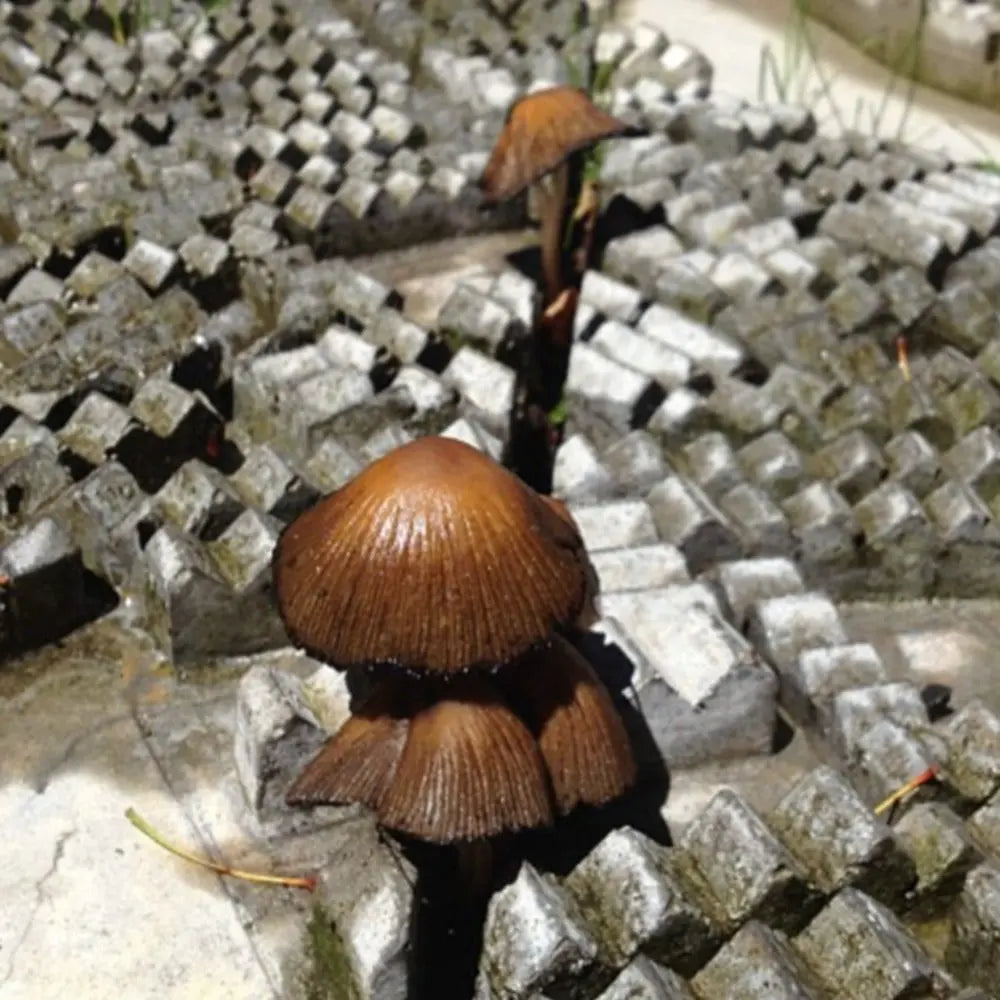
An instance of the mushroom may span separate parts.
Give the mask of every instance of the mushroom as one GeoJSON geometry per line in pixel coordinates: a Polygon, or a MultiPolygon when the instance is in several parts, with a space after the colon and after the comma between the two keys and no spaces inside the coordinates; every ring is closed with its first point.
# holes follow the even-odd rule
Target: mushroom
{"type": "Polygon", "coordinates": [[[279,539],[273,563],[278,606],[292,639],[338,669],[369,668],[376,680],[368,695],[292,785],[286,799],[293,805],[360,802],[374,810],[382,826],[432,843],[458,844],[460,857],[481,858],[490,837],[549,824],[579,804],[599,805],[621,794],[635,779],[635,766],[624,727],[598,677],[562,635],[587,623],[598,583],[572,515],[562,501],[537,494],[492,459],[460,441],[428,436],[392,451],[290,524],[279,539]]]}
{"type": "Polygon", "coordinates": [[[516,476],[468,444],[443,437],[425,437],[395,449],[295,520],[284,531],[275,550],[274,577],[280,614],[294,643],[337,668],[390,664],[414,671],[449,674],[483,666],[496,668],[548,639],[555,629],[569,626],[588,608],[594,579],[578,530],[568,514],[524,485],[516,476]]]}
{"type": "Polygon", "coordinates": [[[537,91],[520,98],[512,105],[482,177],[481,185],[487,198],[492,201],[508,200],[534,184],[539,195],[542,263],[546,308],[556,302],[565,289],[562,260],[562,249],[567,203],[571,187],[569,158],[603,139],[632,132],[631,126],[596,107],[584,89],[568,86],[558,86],[537,91]]]}

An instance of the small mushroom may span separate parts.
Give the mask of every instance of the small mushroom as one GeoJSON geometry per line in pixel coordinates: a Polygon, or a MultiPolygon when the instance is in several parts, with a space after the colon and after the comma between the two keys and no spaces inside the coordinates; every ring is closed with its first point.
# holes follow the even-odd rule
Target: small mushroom
{"type": "Polygon", "coordinates": [[[589,605],[594,579],[579,532],[568,513],[534,492],[507,470],[467,444],[443,437],[424,437],[394,450],[292,522],[280,537],[274,556],[274,577],[279,610],[291,639],[314,655],[338,668],[387,664],[421,672],[451,674],[479,667],[494,669],[546,641],[555,629],[571,626],[589,605]]]}
{"type": "Polygon", "coordinates": [[[498,689],[483,677],[464,677],[446,684],[435,698],[419,692],[419,680],[394,677],[377,685],[364,704],[326,744],[293,785],[286,798],[293,806],[335,802],[361,802],[375,810],[381,825],[435,843],[478,840],[509,831],[550,825],[554,815],[543,757],[529,729],[507,705],[498,689]]]}
{"type": "Polygon", "coordinates": [[[556,806],[560,814],[566,814],[581,804],[600,806],[622,795],[636,780],[636,765],[626,730],[606,688],[580,653],[565,639],[557,637],[549,648],[530,653],[508,671],[508,685],[512,699],[533,729],[550,779],[556,806]]]}
{"type": "Polygon", "coordinates": [[[562,267],[563,230],[571,181],[568,161],[570,157],[603,139],[632,132],[631,126],[596,107],[584,90],[569,86],[558,86],[537,91],[521,98],[512,105],[482,177],[481,187],[490,201],[502,201],[513,197],[531,185],[538,185],[542,260],[546,305],[555,302],[564,290],[562,267]],[[539,183],[544,177],[548,183],[544,186],[539,183]]]}

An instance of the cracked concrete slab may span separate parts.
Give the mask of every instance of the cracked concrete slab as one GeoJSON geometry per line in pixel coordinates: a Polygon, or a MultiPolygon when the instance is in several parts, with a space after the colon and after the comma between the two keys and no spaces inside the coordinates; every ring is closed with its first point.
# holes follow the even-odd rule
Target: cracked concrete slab
{"type": "Polygon", "coordinates": [[[252,887],[267,904],[251,907],[217,876],[168,855],[132,827],[124,815],[131,806],[169,839],[205,855],[271,870],[279,863],[247,832],[224,820],[238,810],[237,789],[228,758],[232,735],[233,684],[163,689],[154,702],[129,701],[118,662],[106,654],[122,650],[121,643],[110,643],[108,622],[70,637],[59,661],[41,653],[35,677],[7,700],[0,736],[0,836],[5,848],[0,880],[0,992],[6,1000],[45,1000],[68,996],[97,999],[120,994],[125,983],[129,997],[168,996],[180,1000],[218,996],[266,998],[282,995],[277,955],[288,951],[291,922],[301,911],[301,891],[252,887]]]}

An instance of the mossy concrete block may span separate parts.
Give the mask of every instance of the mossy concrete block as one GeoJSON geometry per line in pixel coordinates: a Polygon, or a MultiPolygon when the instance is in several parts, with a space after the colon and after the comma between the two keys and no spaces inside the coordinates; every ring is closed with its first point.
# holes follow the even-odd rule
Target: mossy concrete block
{"type": "Polygon", "coordinates": [[[969,702],[942,724],[941,729],[948,751],[941,778],[950,791],[957,796],[963,809],[981,805],[1000,789],[1000,719],[979,698],[969,702]]]}
{"type": "Polygon", "coordinates": [[[888,409],[891,427],[894,432],[899,433],[910,430],[920,433],[937,448],[949,448],[955,440],[955,433],[949,414],[945,411],[943,401],[935,397],[927,387],[914,380],[901,380],[893,389],[889,381],[889,400],[888,409]]]}
{"type": "Polygon", "coordinates": [[[600,593],[609,594],[625,591],[639,591],[664,587],[674,584],[690,583],[690,579],[685,561],[680,551],[664,543],[626,548],[606,549],[593,552],[590,558],[600,584],[600,593]]]}
{"type": "Polygon", "coordinates": [[[793,531],[800,544],[800,557],[807,575],[831,568],[853,565],[856,554],[855,539],[858,535],[859,529],[852,510],[840,493],[827,483],[821,481],[812,483],[783,502],[783,509],[788,517],[793,531]]]}
{"type": "MultiPolygon", "coordinates": [[[[320,699],[309,698],[304,679],[296,672],[262,664],[250,667],[240,680],[237,696],[234,756],[236,771],[246,802],[256,818],[270,829],[289,831],[315,827],[318,816],[310,819],[308,813],[288,807],[284,800],[288,788],[311,758],[317,753],[328,734],[347,718],[346,684],[339,685],[345,690],[339,702],[326,690],[320,699]]],[[[328,822],[343,815],[345,811],[323,807],[317,811],[328,822]]],[[[294,654],[292,659],[305,659],[294,654]]]]}
{"type": "Polygon", "coordinates": [[[162,517],[191,535],[215,537],[242,513],[246,501],[239,488],[239,481],[234,483],[217,470],[196,459],[191,459],[180,467],[154,497],[154,509],[162,517]]]}
{"type": "Polygon", "coordinates": [[[625,828],[611,833],[577,866],[564,882],[598,945],[600,961],[609,968],[620,969],[641,952],[668,966],[689,965],[706,957],[717,942],[717,936],[698,907],[686,898],[666,864],[670,850],[633,830],[625,828]]]}
{"type": "Polygon", "coordinates": [[[966,981],[990,990],[994,989],[1000,974],[1000,869],[987,862],[978,866],[968,873],[962,892],[952,912],[953,930],[946,957],[947,966],[966,981]]]}
{"type": "Polygon", "coordinates": [[[852,431],[814,453],[809,464],[810,470],[819,478],[830,481],[833,485],[849,503],[856,503],[875,488],[886,477],[886,465],[880,451],[862,431],[852,431]]]}
{"type": "Polygon", "coordinates": [[[836,1000],[903,1000],[907,997],[947,996],[958,987],[956,982],[929,957],[890,910],[854,888],[846,888],[836,895],[795,940],[796,948],[816,974],[824,989],[836,1000]]]}
{"type": "Polygon", "coordinates": [[[141,595],[147,627],[162,650],[179,662],[221,655],[235,655],[273,648],[284,643],[283,629],[270,597],[267,544],[273,545],[276,529],[265,527],[252,512],[245,512],[215,543],[212,557],[203,545],[171,524],[158,529],[149,541],[144,554],[150,570],[145,592],[141,595]]]}
{"type": "Polygon", "coordinates": [[[789,933],[801,929],[820,903],[818,893],[809,884],[798,863],[753,810],[733,791],[726,789],[717,793],[702,812],[685,830],[678,844],[677,867],[686,884],[697,890],[699,903],[718,926],[730,933],[748,920],[756,919],[789,933]]]}
{"type": "Polygon", "coordinates": [[[863,533],[869,553],[869,571],[864,582],[865,590],[882,593],[890,589],[899,595],[920,595],[927,593],[940,543],[921,505],[909,491],[890,480],[871,493],[854,508],[856,519],[863,533]]]}
{"type": "Polygon", "coordinates": [[[688,357],[703,369],[717,375],[729,374],[744,360],[744,353],[740,345],[724,333],[690,319],[678,311],[657,303],[650,306],[643,314],[638,324],[638,330],[679,353],[688,357]]]}
{"type": "Polygon", "coordinates": [[[580,302],[587,302],[606,318],[617,320],[628,325],[633,325],[640,317],[643,299],[642,293],[634,287],[599,271],[588,270],[584,275],[580,291],[580,302]]]}
{"type": "Polygon", "coordinates": [[[668,467],[659,443],[648,431],[633,430],[603,452],[602,460],[623,490],[630,494],[642,494],[666,476],[668,467]]]}
{"type": "Polygon", "coordinates": [[[1000,437],[992,427],[979,427],[958,441],[941,459],[941,466],[959,481],[973,487],[987,503],[992,502],[1000,492],[1000,437]]]}
{"type": "Polygon", "coordinates": [[[51,517],[39,519],[0,549],[0,571],[6,580],[2,592],[2,613],[0,617],[0,656],[5,656],[58,639],[88,619],[88,612],[84,584],[84,567],[80,553],[65,527],[51,517]]]}
{"type": "Polygon", "coordinates": [[[644,956],[640,956],[627,966],[597,1000],[696,1000],[683,979],[674,972],[659,965],[644,956]]]}
{"type": "Polygon", "coordinates": [[[738,997],[742,1000],[821,1000],[823,995],[808,968],[784,935],[757,921],[749,921],[737,933],[692,980],[691,987],[697,997],[709,1000],[725,997],[738,997]]]}
{"type": "Polygon", "coordinates": [[[620,495],[622,490],[603,461],[598,451],[584,434],[576,433],[570,435],[560,444],[556,453],[553,470],[553,494],[564,499],[581,502],[609,499],[620,495]]]}
{"type": "Polygon", "coordinates": [[[478,977],[496,1000],[525,1000],[541,992],[571,1000],[583,1000],[595,992],[590,978],[597,974],[598,944],[577,911],[570,895],[549,876],[539,874],[530,864],[524,863],[513,883],[493,895],[488,908],[478,977]]]}
{"type": "Polygon", "coordinates": [[[466,344],[499,356],[511,356],[516,350],[521,340],[527,336],[527,327],[509,308],[489,295],[482,293],[470,285],[464,283],[458,285],[442,306],[437,321],[438,329],[449,343],[454,343],[456,347],[466,344]]]}
{"type": "Polygon", "coordinates": [[[604,616],[597,628],[634,663],[633,684],[645,724],[662,759],[672,766],[683,766],[765,752],[772,743],[776,718],[777,681],[772,671],[757,659],[748,645],[721,617],[712,592],[701,584],[667,586],[654,590],[608,593],[600,600],[604,616]]]}
{"type": "Polygon", "coordinates": [[[122,439],[133,422],[132,416],[126,408],[98,391],[88,394],[82,403],[78,406],[69,420],[58,432],[58,437],[64,445],[93,465],[98,465],[104,461],[107,453],[118,441],[122,439]]]}
{"type": "MultiPolygon", "coordinates": [[[[928,493],[938,481],[941,460],[935,448],[917,431],[905,431],[887,442],[884,449],[890,476],[918,497],[922,497],[928,493]]],[[[997,466],[997,486],[1000,490],[1000,462],[997,466]]]]}
{"type": "Polygon", "coordinates": [[[720,606],[730,623],[740,630],[744,628],[751,608],[759,601],[777,597],[801,594],[804,589],[804,583],[796,566],[787,558],[763,558],[720,562],[707,576],[720,597],[720,606]]]}
{"type": "Polygon", "coordinates": [[[408,942],[415,904],[413,889],[417,879],[414,868],[383,842],[373,822],[359,819],[330,830],[329,862],[318,873],[315,906],[304,937],[302,950],[284,962],[284,979],[293,1000],[406,1000],[410,986],[408,942]]]}
{"type": "Polygon", "coordinates": [[[663,391],[651,376],[611,357],[587,343],[576,343],[571,353],[564,389],[565,395],[571,400],[578,399],[588,408],[608,422],[621,434],[646,423],[659,400],[663,399],[663,391]]]}
{"type": "Polygon", "coordinates": [[[737,533],[727,517],[698,486],[682,477],[671,475],[649,491],[647,501],[661,539],[681,550],[693,572],[698,572],[721,560],[738,558],[742,553],[737,533]]]}
{"type": "Polygon", "coordinates": [[[648,229],[615,238],[607,246],[603,260],[603,269],[612,277],[621,281],[634,282],[645,295],[655,295],[658,277],[666,262],[679,256],[683,251],[683,247],[675,234],[665,226],[655,226],[648,229]]]}
{"type": "Polygon", "coordinates": [[[764,490],[750,483],[741,483],[720,497],[718,501],[719,508],[729,519],[741,541],[741,548],[747,555],[792,555],[795,546],[793,536],[784,513],[764,490]]]}
{"type": "Polygon", "coordinates": [[[458,390],[462,398],[462,406],[470,416],[481,420],[488,430],[499,435],[505,434],[514,394],[515,374],[513,370],[495,359],[468,345],[463,345],[452,358],[442,374],[443,381],[458,390]]]}
{"type": "Polygon", "coordinates": [[[592,552],[654,544],[659,541],[649,506],[643,500],[614,500],[599,504],[571,504],[571,512],[577,524],[587,550],[592,552]]]}
{"type": "MultiPolygon", "coordinates": [[[[924,704],[916,687],[910,683],[899,682],[850,689],[835,696],[830,713],[829,739],[832,747],[850,771],[856,788],[868,804],[873,807],[894,791],[946,757],[947,747],[942,736],[931,729],[924,704]]],[[[897,811],[908,809],[931,794],[927,788],[921,788],[897,805],[897,811]]]]}
{"type": "Polygon", "coordinates": [[[673,389],[686,384],[691,375],[692,365],[688,357],[642,333],[637,333],[631,326],[620,320],[610,319],[601,323],[589,341],[600,352],[636,371],[651,377],[666,389],[673,389]]]}
{"type": "Polygon", "coordinates": [[[59,462],[57,450],[49,443],[40,443],[30,447],[22,454],[12,460],[0,461],[0,516],[9,526],[13,527],[29,519],[43,507],[64,493],[72,481],[69,471],[59,462]]]}
{"type": "Polygon", "coordinates": [[[61,498],[57,505],[61,517],[80,549],[85,565],[121,591],[127,593],[133,593],[145,576],[142,549],[146,531],[155,529],[157,522],[153,503],[145,495],[136,480],[123,465],[115,461],[108,461],[97,468],[72,490],[61,498]]]}
{"type": "Polygon", "coordinates": [[[854,886],[891,906],[898,903],[917,878],[914,865],[892,828],[876,817],[844,778],[831,768],[824,766],[809,773],[784,797],[769,817],[770,826],[823,892],[832,894],[847,886],[854,886]]]}
{"type": "Polygon", "coordinates": [[[292,456],[304,458],[338,425],[350,424],[359,410],[372,401],[375,391],[366,373],[344,368],[328,368],[291,386],[281,397],[279,431],[276,440],[288,448],[292,456]]]}
{"type": "Polygon", "coordinates": [[[923,802],[910,809],[896,824],[896,830],[902,844],[913,859],[918,877],[912,904],[917,912],[926,917],[942,915],[961,887],[969,871],[984,859],[958,816],[943,803],[923,802]]]}
{"type": "Polygon", "coordinates": [[[835,606],[831,600],[820,593],[804,593],[769,598],[759,601],[750,612],[748,620],[748,635],[756,647],[784,676],[794,670],[798,657],[807,649],[844,644],[847,638],[835,606]]]}
{"type": "Polygon", "coordinates": [[[711,497],[717,498],[743,482],[743,474],[729,440],[724,434],[718,431],[712,431],[698,436],[683,448],[683,460],[689,474],[700,487],[711,497]]]}
{"type": "Polygon", "coordinates": [[[874,647],[866,643],[846,643],[846,644],[807,649],[800,654],[792,668],[782,678],[782,703],[794,718],[805,724],[817,724],[822,733],[829,733],[833,699],[840,693],[851,689],[886,683],[889,678],[884,663],[874,647]]]}

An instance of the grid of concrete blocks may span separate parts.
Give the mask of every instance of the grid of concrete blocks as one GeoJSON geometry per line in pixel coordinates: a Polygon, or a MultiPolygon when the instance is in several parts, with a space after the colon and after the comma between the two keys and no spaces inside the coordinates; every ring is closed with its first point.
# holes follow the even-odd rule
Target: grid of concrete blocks
{"type": "MultiPolygon", "coordinates": [[[[808,111],[713,98],[704,59],[653,30],[594,29],[596,60],[617,64],[608,100],[650,135],[611,146],[602,166],[609,236],[598,267],[586,275],[567,390],[570,432],[557,457],[556,486],[580,523],[605,595],[594,641],[622,650],[634,668],[626,690],[668,767],[768,751],[778,706],[818,734],[837,765],[808,775],[770,816],[758,816],[734,793],[722,792],[669,849],[625,828],[612,834],[564,880],[528,868],[492,901],[480,978],[481,996],[974,998],[1000,974],[1000,720],[977,703],[933,724],[914,685],[891,681],[872,647],[847,641],[834,599],[874,595],[992,594],[1000,555],[1000,238],[1000,179],[937,156],[859,135],[819,138],[808,111]],[[871,806],[933,762],[943,764],[939,785],[912,799],[894,828],[872,817],[871,806]],[[948,916],[955,928],[947,954],[912,934],[914,923],[948,916]]],[[[282,524],[394,445],[426,433],[451,433],[498,456],[513,388],[512,356],[534,312],[534,285],[514,268],[457,286],[430,330],[405,318],[401,296],[338,255],[522,223],[524,202],[483,213],[474,184],[510,99],[533,81],[567,79],[572,60],[587,57],[573,3],[411,6],[395,0],[374,5],[236,3],[207,18],[194,6],[125,47],[51,3],[0,5],[0,112],[7,136],[0,249],[0,570],[5,576],[0,651],[19,653],[123,604],[177,664],[272,649],[286,642],[269,593],[269,553],[282,524]]],[[[241,686],[237,764],[250,803],[267,816],[290,753],[320,733],[301,687],[261,666],[241,686]]],[[[366,997],[402,967],[411,901],[400,865],[377,844],[363,876],[395,903],[378,925],[379,949],[355,884],[323,887],[366,997]]]]}

